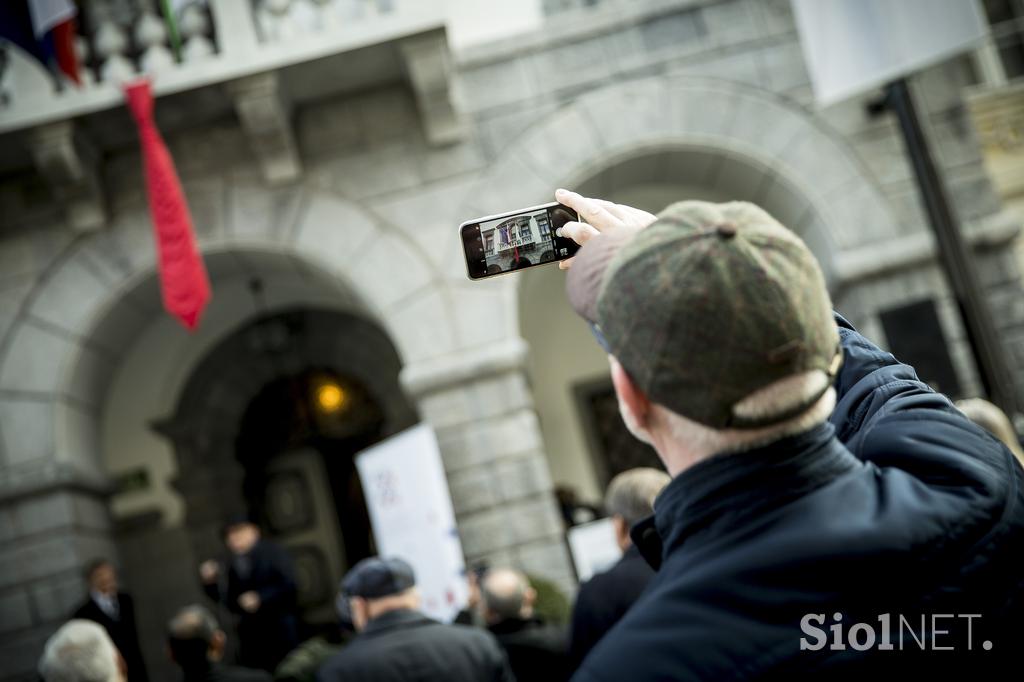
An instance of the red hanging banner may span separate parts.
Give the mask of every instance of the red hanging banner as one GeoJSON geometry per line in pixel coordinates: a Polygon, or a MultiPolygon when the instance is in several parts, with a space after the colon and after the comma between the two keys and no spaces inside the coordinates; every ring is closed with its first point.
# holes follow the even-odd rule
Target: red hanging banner
{"type": "Polygon", "coordinates": [[[212,296],[207,273],[196,243],[191,216],[171,157],[153,119],[153,99],[149,80],[141,79],[125,85],[125,94],[128,106],[137,124],[143,157],[148,199],[158,253],[158,262],[163,302],[167,311],[180,320],[188,330],[195,329],[204,308],[212,296]]]}

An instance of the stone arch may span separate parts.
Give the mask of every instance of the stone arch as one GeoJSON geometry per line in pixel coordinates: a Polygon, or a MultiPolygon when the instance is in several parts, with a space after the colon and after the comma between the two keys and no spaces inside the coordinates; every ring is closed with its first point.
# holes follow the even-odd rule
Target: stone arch
{"type": "MultiPolygon", "coordinates": [[[[147,209],[141,202],[118,208],[106,230],[74,239],[26,296],[17,317],[0,343],[0,399],[6,403],[6,413],[33,423],[23,439],[8,433],[21,460],[49,463],[65,477],[102,482],[95,472],[102,471],[96,422],[106,384],[119,355],[147,323],[162,313],[155,271],[155,255],[147,209]]],[[[240,252],[257,267],[270,259],[291,264],[295,271],[317,285],[321,298],[336,296],[335,306],[358,310],[379,324],[394,342],[405,365],[450,353],[457,345],[447,297],[437,271],[416,243],[354,203],[325,191],[296,188],[271,190],[252,180],[219,185],[216,192],[198,191],[191,201],[199,245],[207,257],[240,252]]]]}
{"type": "Polygon", "coordinates": [[[802,207],[793,214],[791,227],[802,235],[819,257],[827,276],[834,282],[842,276],[836,260],[841,252],[861,244],[880,240],[899,232],[896,219],[875,178],[842,137],[794,101],[762,89],[725,80],[685,76],[661,76],[615,84],[581,96],[533,126],[506,149],[470,194],[463,211],[467,214],[481,215],[549,200],[554,186],[576,185],[607,168],[637,158],[671,151],[722,158],[748,177],[767,176],[772,181],[769,190],[789,194],[791,205],[802,207]]]}

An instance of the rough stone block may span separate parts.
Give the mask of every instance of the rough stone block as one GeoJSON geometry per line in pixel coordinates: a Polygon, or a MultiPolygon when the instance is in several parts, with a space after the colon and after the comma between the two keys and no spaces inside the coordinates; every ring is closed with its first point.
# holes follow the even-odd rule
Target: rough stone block
{"type": "Polygon", "coordinates": [[[872,186],[867,184],[850,187],[835,186],[832,193],[823,195],[828,203],[825,209],[835,225],[842,224],[854,229],[840,231],[835,236],[838,245],[843,248],[892,238],[899,231],[892,218],[892,212],[886,204],[885,197],[872,186]],[[835,219],[840,215],[844,219],[841,224],[835,219]]]}
{"type": "Polygon", "coordinates": [[[63,492],[54,492],[48,494],[23,500],[16,505],[18,527],[22,535],[30,535],[73,525],[75,521],[74,507],[71,493],[63,492]]]}
{"type": "MultiPolygon", "coordinates": [[[[225,180],[218,176],[206,176],[192,180],[182,180],[183,190],[187,198],[195,235],[201,247],[218,244],[224,241],[226,231],[225,180]]],[[[151,242],[150,249],[154,248],[151,242]]]]}
{"type": "Polygon", "coordinates": [[[317,159],[331,155],[341,151],[348,151],[364,145],[362,122],[357,101],[348,96],[344,96],[301,108],[296,112],[295,127],[299,146],[303,159],[317,159]]]}
{"type": "Polygon", "coordinates": [[[599,132],[595,130],[591,118],[585,114],[582,108],[569,106],[549,117],[535,133],[529,135],[520,143],[526,155],[533,160],[532,167],[538,175],[549,180],[552,186],[569,182],[581,171],[581,167],[601,151],[603,145],[599,132]]]}
{"type": "MultiPolygon", "coordinates": [[[[67,393],[77,401],[99,411],[103,399],[116,371],[117,367],[114,357],[105,353],[101,352],[90,346],[80,346],[71,371],[67,388],[67,393]]],[[[124,339],[126,346],[129,339],[124,339]]]]}
{"type": "Polygon", "coordinates": [[[227,230],[233,236],[256,241],[273,243],[281,241],[295,228],[305,198],[302,192],[292,187],[269,187],[263,182],[236,182],[231,187],[229,201],[229,216],[227,230]]]}
{"type": "Polygon", "coordinates": [[[488,511],[475,512],[459,518],[458,527],[464,553],[468,556],[476,556],[493,552],[511,546],[514,542],[513,530],[506,512],[500,509],[493,509],[488,511]]]}
{"type": "Polygon", "coordinates": [[[510,108],[490,110],[478,116],[477,127],[479,129],[484,150],[488,158],[493,158],[506,151],[509,145],[517,141],[522,134],[529,129],[540,124],[547,116],[557,110],[559,103],[552,98],[544,98],[538,101],[528,102],[510,108]]]}
{"type": "Polygon", "coordinates": [[[510,60],[497,62],[464,69],[459,72],[456,84],[458,95],[458,106],[462,111],[473,112],[491,108],[503,108],[510,104],[529,98],[538,93],[538,88],[523,58],[515,58],[510,60]]]}
{"type": "Polygon", "coordinates": [[[487,286],[487,282],[473,282],[466,281],[451,286],[452,294],[458,302],[453,314],[460,346],[470,348],[501,340],[516,333],[518,307],[514,298],[508,294],[512,292],[500,283],[495,282],[495,286],[487,286]]]}
{"type": "Polygon", "coordinates": [[[767,80],[766,85],[775,92],[782,93],[789,93],[799,88],[809,86],[810,80],[799,42],[794,41],[766,47],[757,53],[756,58],[761,65],[767,80]]]}
{"type": "Polygon", "coordinates": [[[500,461],[493,468],[494,486],[500,493],[501,499],[508,501],[543,493],[549,493],[552,488],[551,477],[546,459],[542,454],[533,454],[522,457],[518,457],[500,461]]]}
{"type": "MultiPolygon", "coordinates": [[[[647,53],[647,58],[651,59],[668,54],[677,55],[681,52],[694,52],[707,49],[712,38],[707,28],[706,17],[701,11],[687,10],[671,15],[654,17],[637,25],[639,38],[647,53]]],[[[718,17],[712,17],[713,22],[718,17]]]]}
{"type": "Polygon", "coordinates": [[[36,667],[46,639],[56,630],[56,625],[51,624],[26,630],[4,637],[0,641],[0,659],[3,663],[2,673],[7,680],[27,681],[38,679],[36,667]]]}
{"type": "Polygon", "coordinates": [[[577,88],[585,84],[606,81],[618,68],[615,57],[617,47],[615,37],[605,34],[573,42],[562,43],[556,42],[551,47],[528,55],[523,58],[531,79],[541,93],[554,91],[566,87],[577,88]]]}
{"type": "Polygon", "coordinates": [[[447,471],[451,472],[467,467],[486,463],[505,456],[542,449],[539,427],[535,413],[527,410],[520,410],[499,418],[438,430],[438,437],[447,471]]]}
{"type": "Polygon", "coordinates": [[[49,401],[34,401],[0,396],[0,435],[3,439],[3,449],[8,467],[15,467],[25,464],[52,460],[54,456],[54,404],[49,401]]]}
{"type": "Polygon", "coordinates": [[[363,248],[348,257],[351,261],[346,269],[348,276],[357,290],[381,311],[387,311],[411,295],[427,289],[433,274],[420,248],[430,248],[430,244],[424,244],[385,232],[378,235],[363,248]]]}
{"type": "Polygon", "coordinates": [[[335,191],[345,196],[358,199],[391,194],[420,186],[423,180],[420,174],[420,165],[417,159],[417,146],[408,140],[396,140],[370,149],[343,156],[336,156],[310,167],[308,174],[315,185],[335,191]]]}
{"type": "Polygon", "coordinates": [[[455,472],[448,476],[448,487],[456,516],[463,517],[468,513],[473,512],[493,506],[497,499],[492,486],[493,474],[485,467],[475,467],[455,472]]]}
{"type": "Polygon", "coordinates": [[[553,495],[547,493],[531,499],[504,504],[501,509],[505,512],[505,517],[512,527],[513,536],[516,543],[525,543],[538,539],[554,536],[559,536],[565,529],[553,495]]]}
{"type": "Polygon", "coordinates": [[[84,599],[88,589],[80,571],[76,571],[63,576],[53,578],[34,583],[29,587],[39,624],[59,621],[67,618],[84,599]]]}
{"type": "Polygon", "coordinates": [[[358,111],[361,129],[366,143],[373,145],[416,134],[419,129],[419,120],[411,94],[403,88],[393,87],[371,91],[357,98],[354,103],[358,111]]]}
{"type": "Polygon", "coordinates": [[[70,356],[76,345],[74,341],[65,336],[38,325],[29,320],[24,322],[13,329],[7,353],[0,368],[0,390],[9,390],[42,393],[60,390],[60,371],[66,358],[70,356]]]}
{"type": "Polygon", "coordinates": [[[725,46],[754,40],[758,38],[759,32],[755,22],[755,18],[748,3],[744,0],[727,0],[723,2],[709,3],[700,9],[700,18],[711,42],[716,45],[725,46]]]}
{"type": "Polygon", "coordinates": [[[787,33],[794,33],[797,29],[789,0],[753,0],[748,3],[756,25],[761,36],[769,37],[787,33]]]}
{"type": "Polygon", "coordinates": [[[670,62],[666,69],[666,75],[683,75],[709,77],[743,84],[761,86],[765,81],[763,68],[758,62],[754,53],[747,51],[726,53],[716,52],[710,54],[706,53],[691,57],[670,62]]]}
{"type": "Polygon", "coordinates": [[[438,428],[470,423],[506,414],[509,410],[526,409],[532,407],[532,396],[526,384],[525,376],[520,372],[507,372],[496,376],[490,376],[480,381],[460,385],[451,389],[428,394],[419,400],[419,408],[425,419],[438,428]]]}
{"type": "Polygon", "coordinates": [[[323,192],[318,192],[310,196],[293,237],[293,245],[314,262],[332,272],[337,272],[346,265],[350,265],[354,254],[359,252],[377,233],[377,228],[366,214],[347,201],[323,192]]]}
{"type": "Polygon", "coordinates": [[[33,286],[35,280],[30,276],[24,277],[0,278],[0,341],[4,338],[14,324],[23,302],[33,286]]]}
{"type": "Polygon", "coordinates": [[[28,627],[32,624],[31,609],[27,593],[22,590],[18,590],[0,595],[0,636],[28,627]]]}
{"type": "Polygon", "coordinates": [[[409,364],[422,360],[450,353],[455,347],[455,339],[449,306],[446,297],[435,288],[404,302],[398,307],[391,310],[386,321],[388,328],[405,364],[409,364]]]}

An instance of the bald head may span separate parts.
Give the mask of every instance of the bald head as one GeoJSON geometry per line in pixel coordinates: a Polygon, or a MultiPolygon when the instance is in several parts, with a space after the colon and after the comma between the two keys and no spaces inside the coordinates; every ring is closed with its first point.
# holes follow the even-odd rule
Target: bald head
{"type": "Polygon", "coordinates": [[[529,617],[534,594],[527,578],[522,572],[507,568],[489,569],[481,584],[481,595],[487,620],[491,622],[499,622],[507,619],[529,617]]]}

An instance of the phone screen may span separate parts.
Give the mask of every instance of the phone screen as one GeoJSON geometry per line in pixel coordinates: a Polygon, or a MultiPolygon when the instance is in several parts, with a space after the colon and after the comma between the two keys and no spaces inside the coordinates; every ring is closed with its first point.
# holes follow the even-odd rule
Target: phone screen
{"type": "Polygon", "coordinates": [[[555,231],[568,222],[578,219],[575,211],[561,204],[554,203],[465,223],[461,229],[461,234],[469,278],[481,279],[525,268],[554,262],[568,258],[575,254],[579,247],[573,240],[556,236],[555,231]]]}

